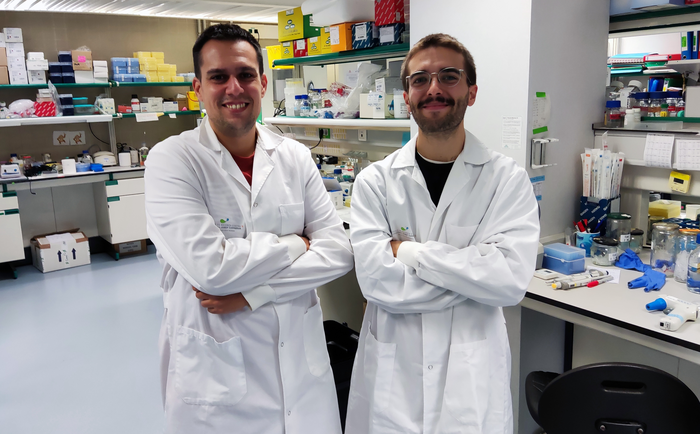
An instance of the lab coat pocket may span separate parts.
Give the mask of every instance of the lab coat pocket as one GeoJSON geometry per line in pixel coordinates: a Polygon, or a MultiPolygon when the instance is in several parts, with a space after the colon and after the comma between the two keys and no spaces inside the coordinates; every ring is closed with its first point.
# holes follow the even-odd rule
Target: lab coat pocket
{"type": "Polygon", "coordinates": [[[304,228],[304,202],[299,203],[279,205],[279,209],[281,222],[280,231],[280,235],[284,236],[285,235],[293,234],[302,235],[304,228]]]}
{"type": "Polygon", "coordinates": [[[454,419],[464,425],[481,427],[486,413],[486,409],[489,398],[490,385],[489,350],[487,340],[451,345],[445,385],[444,400],[445,406],[454,419]]]}
{"type": "Polygon", "coordinates": [[[203,405],[226,406],[235,405],[243,398],[247,391],[246,377],[240,337],[234,337],[224,342],[218,343],[212,336],[184,327],[180,326],[177,333],[176,362],[176,388],[185,403],[193,405],[203,405]]]}
{"type": "Polygon", "coordinates": [[[446,226],[446,243],[460,249],[469,246],[478,227],[478,225],[464,226],[459,226],[448,224],[446,226]]]}
{"type": "Polygon", "coordinates": [[[371,332],[372,327],[370,323],[366,335],[364,354],[364,362],[365,370],[364,375],[367,382],[366,387],[369,395],[370,411],[376,413],[384,413],[392,400],[391,390],[393,378],[396,347],[396,343],[383,343],[378,341],[371,332]]]}
{"type": "Polygon", "coordinates": [[[309,369],[312,375],[319,377],[325,374],[330,367],[330,363],[323,326],[322,312],[320,304],[317,299],[316,304],[307,310],[303,318],[304,340],[304,349],[309,369]]]}

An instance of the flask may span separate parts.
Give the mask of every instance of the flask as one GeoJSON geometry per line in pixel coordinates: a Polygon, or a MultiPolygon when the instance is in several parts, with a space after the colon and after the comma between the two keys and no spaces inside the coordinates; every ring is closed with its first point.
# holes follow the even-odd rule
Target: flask
{"type": "Polygon", "coordinates": [[[136,94],[132,94],[131,105],[132,111],[133,113],[137,113],[141,112],[141,109],[140,102],[136,94]]]}

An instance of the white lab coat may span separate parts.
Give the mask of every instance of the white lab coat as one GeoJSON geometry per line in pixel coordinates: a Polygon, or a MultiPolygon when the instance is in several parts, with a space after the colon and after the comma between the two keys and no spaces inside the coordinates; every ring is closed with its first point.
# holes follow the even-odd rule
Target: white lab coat
{"type": "Polygon", "coordinates": [[[161,368],[165,413],[165,433],[340,434],[340,426],[335,389],[324,337],[321,310],[315,288],[347,273],[352,267],[352,254],[349,242],[307,148],[259,126],[251,187],[229,153],[222,147],[206,118],[200,127],[169,138],[155,146],[149,154],[145,176],[148,233],[157,249],[164,267],[161,285],[164,292],[165,311],[161,332],[161,368]],[[210,295],[244,294],[252,309],[224,315],[210,314],[195,296],[191,284],[210,295]],[[295,253],[302,233],[310,239],[310,251],[295,253]]]}
{"type": "Polygon", "coordinates": [[[345,434],[448,434],[457,433],[500,434],[512,432],[512,411],[510,388],[510,354],[502,306],[515,305],[522,299],[535,269],[539,232],[537,204],[526,172],[511,159],[488,149],[467,131],[464,149],[454,163],[437,207],[432,202],[419,166],[415,162],[415,138],[398,151],[361,172],[353,189],[351,235],[358,281],[368,304],[363,322],[351,385],[345,434]],[[388,242],[392,240],[413,241],[402,243],[396,259],[388,242]]]}

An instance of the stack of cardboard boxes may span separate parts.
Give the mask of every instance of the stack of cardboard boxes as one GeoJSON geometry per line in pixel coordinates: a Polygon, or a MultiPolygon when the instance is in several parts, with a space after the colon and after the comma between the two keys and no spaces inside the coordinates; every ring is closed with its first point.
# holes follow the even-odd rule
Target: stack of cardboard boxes
{"type": "Polygon", "coordinates": [[[26,65],[29,84],[47,84],[46,71],[49,69],[48,62],[44,57],[44,52],[28,52],[27,55],[26,65]]]}
{"type": "MultiPolygon", "coordinates": [[[[314,26],[312,15],[303,15],[300,7],[284,11],[278,13],[278,38],[281,43],[279,50],[279,58],[283,59],[331,53],[330,40],[330,34],[322,27],[318,27],[314,26]]],[[[270,56],[270,50],[268,50],[268,56],[270,56]]],[[[277,51],[276,47],[273,51],[277,51]]]]}
{"type": "Polygon", "coordinates": [[[21,28],[4,28],[0,38],[4,47],[1,51],[0,56],[0,84],[29,84],[28,76],[24,57],[25,54],[21,28]]]}
{"type": "Polygon", "coordinates": [[[133,53],[134,58],[138,60],[139,68],[139,72],[145,76],[147,82],[185,82],[184,77],[178,76],[177,73],[177,66],[174,64],[166,64],[164,61],[164,52],[146,52],[140,51],[133,53]]]}

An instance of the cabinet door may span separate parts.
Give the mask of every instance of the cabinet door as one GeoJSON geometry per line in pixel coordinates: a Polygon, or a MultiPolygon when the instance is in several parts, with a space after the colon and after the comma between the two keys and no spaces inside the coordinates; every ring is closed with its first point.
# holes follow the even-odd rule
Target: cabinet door
{"type": "Polygon", "coordinates": [[[135,194],[137,195],[121,196],[116,200],[112,200],[108,202],[108,210],[111,234],[111,238],[110,242],[114,244],[139,240],[148,238],[146,227],[145,202],[145,194],[135,194]]]}
{"type": "Polygon", "coordinates": [[[23,240],[20,222],[20,214],[10,214],[8,215],[0,215],[0,263],[18,260],[22,260],[25,258],[23,240]]]}
{"type": "Polygon", "coordinates": [[[143,178],[136,178],[134,179],[124,179],[105,182],[105,188],[107,197],[112,197],[129,195],[142,194],[145,192],[145,182],[143,178]]]}

